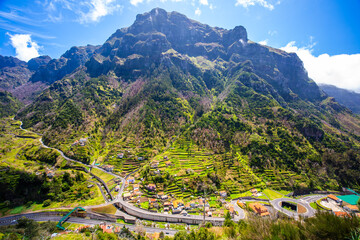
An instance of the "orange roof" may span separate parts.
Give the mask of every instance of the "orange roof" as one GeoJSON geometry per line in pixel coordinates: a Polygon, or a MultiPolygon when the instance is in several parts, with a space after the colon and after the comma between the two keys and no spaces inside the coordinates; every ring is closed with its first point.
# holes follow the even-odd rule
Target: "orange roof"
{"type": "Polygon", "coordinates": [[[152,184],[148,184],[148,187],[156,187],[156,185],[151,183],[152,184]]]}
{"type": "Polygon", "coordinates": [[[339,217],[350,217],[350,215],[349,214],[345,212],[338,211],[333,213],[335,214],[335,215],[339,217]]]}
{"type": "Polygon", "coordinates": [[[269,215],[265,213],[268,212],[267,208],[260,204],[261,203],[254,202],[256,203],[250,203],[249,206],[252,210],[253,208],[253,211],[261,215],[261,216],[265,215],[269,215]]]}
{"type": "Polygon", "coordinates": [[[253,192],[257,192],[257,189],[253,188],[255,189],[251,189],[250,192],[255,193],[253,192]]]}
{"type": "Polygon", "coordinates": [[[234,211],[234,207],[230,207],[229,210],[230,213],[233,213],[234,211]]]}
{"type": "Polygon", "coordinates": [[[340,199],[335,196],[336,195],[331,194],[327,196],[329,198],[336,201],[340,199]]]}
{"type": "Polygon", "coordinates": [[[349,205],[345,206],[352,210],[357,210],[355,211],[359,210],[358,206],[354,205],[349,205]]]}
{"type": "Polygon", "coordinates": [[[156,199],[152,198],[149,198],[149,202],[156,202],[156,199]]]}

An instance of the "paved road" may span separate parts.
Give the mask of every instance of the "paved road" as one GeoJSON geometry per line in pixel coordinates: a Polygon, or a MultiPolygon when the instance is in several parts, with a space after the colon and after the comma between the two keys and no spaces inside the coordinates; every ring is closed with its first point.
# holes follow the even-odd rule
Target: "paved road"
{"type": "Polygon", "coordinates": [[[309,204],[309,203],[304,200],[293,199],[285,198],[281,198],[271,201],[272,206],[277,210],[285,214],[290,217],[297,219],[300,217],[298,216],[310,217],[314,216],[316,212],[309,204]],[[280,206],[280,203],[284,201],[291,202],[293,202],[299,204],[300,204],[305,207],[307,211],[305,213],[299,214],[295,212],[285,209],[280,206]]]}
{"type": "Polygon", "coordinates": [[[311,195],[300,198],[300,200],[306,201],[308,203],[315,202],[320,199],[325,197],[328,196],[323,194],[321,195],[311,195]]]}
{"type": "Polygon", "coordinates": [[[241,209],[238,205],[236,200],[232,200],[234,201],[230,201],[232,202],[230,203],[234,205],[234,209],[238,212],[239,215],[234,217],[235,222],[236,221],[240,221],[238,220],[243,219],[245,218],[245,212],[242,208],[241,209]]]}
{"type": "MultiPolygon", "coordinates": [[[[57,222],[63,217],[59,216],[46,216],[39,214],[22,214],[20,215],[1,218],[0,219],[0,226],[4,226],[16,224],[16,220],[22,218],[20,217],[24,217],[38,221],[52,221],[57,222]]],[[[68,218],[66,222],[90,225],[99,225],[99,224],[104,222],[104,221],[90,219],[71,217],[69,218],[68,218]]],[[[171,236],[176,234],[177,230],[148,227],[146,227],[144,225],[144,229],[149,233],[159,232],[163,231],[166,235],[170,235],[171,236]]],[[[121,224],[112,222],[106,222],[108,224],[114,224],[118,226],[124,226],[128,228],[130,229],[128,230],[134,231],[136,226],[134,225],[121,224]]]]}

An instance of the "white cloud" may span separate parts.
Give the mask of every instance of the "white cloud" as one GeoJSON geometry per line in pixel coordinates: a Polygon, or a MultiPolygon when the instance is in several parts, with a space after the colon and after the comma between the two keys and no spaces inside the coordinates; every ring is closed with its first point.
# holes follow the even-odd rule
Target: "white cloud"
{"type": "Polygon", "coordinates": [[[335,55],[331,56],[327,54],[322,54],[318,56],[314,56],[312,53],[313,42],[310,46],[300,48],[296,46],[294,41],[289,43],[281,49],[290,52],[295,52],[300,58],[304,63],[304,66],[307,71],[309,75],[315,82],[320,83],[324,83],[334,85],[338,87],[358,91],[359,93],[360,87],[360,54],[347,54],[335,55]]]}
{"type": "Polygon", "coordinates": [[[135,6],[139,5],[138,4],[143,2],[145,0],[130,0],[130,3],[135,6]]]}
{"type": "Polygon", "coordinates": [[[207,5],[205,6],[209,5],[208,0],[199,0],[199,3],[202,5],[207,5]]]}
{"type": "Polygon", "coordinates": [[[80,12],[81,16],[80,18],[80,22],[84,23],[93,22],[97,22],[101,19],[100,18],[113,13],[113,12],[122,8],[119,4],[116,4],[116,0],[90,0],[90,2],[87,2],[88,10],[87,12],[80,12]]]}
{"type": "Polygon", "coordinates": [[[269,30],[268,33],[268,35],[273,36],[277,34],[278,32],[275,30],[269,30]]]}
{"type": "Polygon", "coordinates": [[[198,7],[195,11],[195,15],[200,16],[202,12],[201,11],[198,7]]]}
{"type": "Polygon", "coordinates": [[[15,35],[7,34],[10,36],[11,44],[15,49],[16,53],[16,57],[20,59],[20,60],[27,61],[35,57],[36,57],[40,56],[38,50],[40,49],[39,45],[35,42],[31,40],[31,35],[29,34],[13,34],[15,35]]]}
{"type": "Polygon", "coordinates": [[[260,5],[261,6],[270,9],[268,10],[272,10],[274,9],[274,5],[273,5],[266,0],[236,0],[235,6],[239,6],[239,5],[245,8],[248,8],[250,6],[260,5]]]}
{"type": "Polygon", "coordinates": [[[48,15],[48,21],[59,22],[67,19],[71,19],[71,17],[67,16],[66,13],[75,13],[77,16],[76,20],[81,23],[85,23],[98,22],[102,17],[113,14],[114,12],[122,9],[122,5],[118,4],[119,0],[50,0],[46,1],[42,4],[47,11],[48,15]]]}
{"type": "Polygon", "coordinates": [[[259,43],[259,44],[263,45],[267,45],[268,43],[268,39],[266,39],[257,43],[259,43]]]}

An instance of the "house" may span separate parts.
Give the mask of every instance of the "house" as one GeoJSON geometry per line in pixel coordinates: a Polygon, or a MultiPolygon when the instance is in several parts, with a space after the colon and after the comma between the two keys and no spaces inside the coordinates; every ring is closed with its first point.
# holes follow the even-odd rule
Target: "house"
{"type": "Polygon", "coordinates": [[[75,230],[78,232],[81,232],[81,230],[86,229],[91,227],[88,225],[84,225],[82,226],[81,226],[75,230]]]}
{"type": "Polygon", "coordinates": [[[110,165],[102,165],[102,168],[107,171],[110,172],[112,172],[114,170],[114,166],[110,165]]]}
{"type": "Polygon", "coordinates": [[[225,191],[220,191],[220,196],[224,198],[228,197],[227,196],[227,192],[225,191]]]}
{"type": "Polygon", "coordinates": [[[164,195],[160,198],[163,200],[164,200],[168,199],[168,195],[164,195]]]}
{"type": "Polygon", "coordinates": [[[103,233],[112,233],[113,226],[112,225],[108,225],[104,224],[102,225],[100,225],[100,227],[103,231],[103,233]]]}
{"type": "Polygon", "coordinates": [[[170,202],[166,202],[162,205],[165,207],[170,207],[168,208],[172,207],[172,204],[170,202]]]}
{"type": "Polygon", "coordinates": [[[354,205],[347,205],[343,207],[344,209],[345,210],[349,212],[355,212],[353,213],[359,212],[359,210],[358,206],[354,205]]]}
{"type": "Polygon", "coordinates": [[[144,158],[142,157],[137,157],[137,160],[140,161],[144,160],[144,158]]]}
{"type": "Polygon", "coordinates": [[[183,200],[179,199],[180,200],[176,200],[172,202],[173,204],[173,206],[175,209],[180,207],[184,206],[184,204],[183,200]]]}
{"type": "Polygon", "coordinates": [[[50,170],[46,171],[46,174],[48,178],[53,178],[55,174],[54,172],[55,171],[50,170]]]}
{"type": "Polygon", "coordinates": [[[266,216],[270,215],[266,207],[259,203],[255,202],[256,203],[250,203],[249,206],[254,212],[261,216],[266,216]]]}
{"type": "Polygon", "coordinates": [[[156,232],[152,234],[151,233],[147,234],[147,237],[152,240],[155,240],[160,238],[160,233],[156,232]]]}
{"type": "Polygon", "coordinates": [[[166,161],[165,164],[167,167],[171,166],[172,162],[171,164],[171,161],[166,161]]]}
{"type": "Polygon", "coordinates": [[[135,178],[133,177],[129,177],[127,181],[128,181],[129,184],[133,184],[135,182],[135,178]]]}
{"type": "Polygon", "coordinates": [[[124,193],[123,198],[124,201],[129,200],[131,197],[132,196],[131,193],[124,193]]]}
{"type": "Polygon", "coordinates": [[[168,156],[164,156],[163,158],[164,160],[168,160],[168,156]]]}
{"type": "Polygon", "coordinates": [[[212,217],[212,212],[207,212],[208,217],[212,217]]]}
{"type": "Polygon", "coordinates": [[[190,203],[190,207],[193,208],[197,208],[198,207],[198,203],[197,205],[195,201],[191,201],[190,203]]]}
{"type": "Polygon", "coordinates": [[[156,170],[153,172],[157,175],[160,175],[161,171],[160,173],[160,170],[156,169],[158,170],[156,170]]]}
{"type": "Polygon", "coordinates": [[[171,209],[169,207],[164,207],[164,212],[167,212],[171,209]]]}
{"type": "Polygon", "coordinates": [[[328,195],[326,199],[328,200],[326,201],[333,203],[333,204],[337,204],[338,205],[342,203],[342,200],[335,196],[336,195],[331,194],[329,195],[328,195]]]}
{"type": "Polygon", "coordinates": [[[257,195],[258,197],[258,190],[254,188],[255,189],[251,189],[250,191],[252,194],[252,195],[256,197],[257,195]]]}
{"type": "Polygon", "coordinates": [[[153,161],[151,164],[151,168],[158,168],[159,162],[157,161],[153,161]]]}
{"type": "Polygon", "coordinates": [[[91,184],[90,184],[86,187],[89,188],[91,188],[95,185],[91,184]]]}
{"type": "Polygon", "coordinates": [[[185,208],[186,210],[190,210],[191,209],[191,205],[189,201],[188,203],[185,204],[185,208]]]}
{"type": "Polygon", "coordinates": [[[79,144],[79,141],[77,140],[73,142],[72,145],[73,146],[75,146],[79,144]]]}
{"type": "Polygon", "coordinates": [[[350,215],[348,213],[340,211],[332,212],[335,213],[333,214],[339,217],[350,217],[350,215]]]}
{"type": "Polygon", "coordinates": [[[157,194],[157,198],[161,199],[161,198],[164,194],[164,192],[160,192],[158,193],[157,194]]]}
{"type": "Polygon", "coordinates": [[[150,198],[149,199],[148,198],[149,204],[153,204],[157,202],[158,201],[154,198],[150,198]]]}
{"type": "Polygon", "coordinates": [[[139,189],[134,189],[133,194],[135,196],[141,196],[142,194],[139,189]]]}
{"type": "Polygon", "coordinates": [[[133,187],[134,190],[139,189],[140,185],[139,187],[139,184],[134,184],[133,187]]]}
{"type": "Polygon", "coordinates": [[[148,184],[147,187],[148,190],[151,191],[155,191],[156,189],[156,185],[154,184],[148,184]]]}
{"type": "Polygon", "coordinates": [[[118,155],[117,153],[117,158],[123,159],[122,158],[124,157],[124,153],[119,153],[118,155]]]}
{"type": "Polygon", "coordinates": [[[180,214],[181,212],[181,210],[176,208],[177,209],[173,209],[172,212],[172,214],[180,214]]]}
{"type": "Polygon", "coordinates": [[[81,138],[79,141],[79,145],[81,146],[85,146],[87,141],[87,139],[85,138],[81,138]]]}
{"type": "Polygon", "coordinates": [[[120,186],[118,185],[115,187],[115,191],[118,192],[120,190],[120,186]]]}
{"type": "Polygon", "coordinates": [[[229,211],[230,214],[233,218],[235,214],[235,212],[234,207],[232,206],[230,206],[229,211]]]}
{"type": "Polygon", "coordinates": [[[242,202],[238,200],[237,202],[238,206],[244,209],[245,208],[245,204],[242,202]]]}
{"type": "Polygon", "coordinates": [[[184,216],[188,215],[187,214],[187,211],[186,210],[182,210],[180,214],[184,216]]]}

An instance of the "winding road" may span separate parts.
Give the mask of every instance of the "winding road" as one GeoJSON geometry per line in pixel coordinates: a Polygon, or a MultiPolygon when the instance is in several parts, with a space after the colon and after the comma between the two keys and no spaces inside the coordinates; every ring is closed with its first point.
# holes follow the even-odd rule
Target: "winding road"
{"type": "MultiPolygon", "coordinates": [[[[131,204],[123,200],[122,195],[126,185],[127,178],[133,174],[139,170],[137,170],[122,177],[114,173],[105,171],[105,170],[94,165],[85,164],[77,160],[68,157],[60,150],[56,148],[50,147],[44,144],[41,137],[39,140],[41,144],[44,148],[54,149],[65,159],[69,161],[75,162],[89,168],[95,168],[122,180],[122,184],[118,194],[113,200],[106,203],[107,204],[115,204],[128,214],[139,218],[144,219],[159,221],[172,222],[181,222],[185,223],[198,224],[202,222],[204,218],[200,215],[188,215],[184,216],[179,214],[177,215],[158,213],[147,211],[143,209],[138,208],[131,204]]],[[[307,217],[311,217],[315,215],[315,210],[308,204],[311,202],[316,200],[321,196],[316,196],[297,200],[299,199],[282,198],[276,199],[270,202],[276,210],[281,212],[289,216],[297,219],[301,216],[307,217]],[[305,213],[299,214],[295,212],[290,211],[281,207],[280,203],[284,201],[289,201],[294,202],[300,204],[305,207],[306,211],[305,213]]],[[[238,216],[235,216],[234,220],[238,221],[245,218],[245,214],[244,210],[239,207],[235,201],[230,202],[233,204],[235,209],[238,213],[238,216]]],[[[224,218],[214,217],[206,217],[205,220],[211,222],[215,225],[220,225],[224,222],[224,218]]],[[[22,121],[20,127],[20,128],[28,132],[28,130],[22,128],[22,121]]],[[[0,220],[0,226],[1,224],[1,218],[0,220]]],[[[87,219],[81,219],[85,221],[87,219]]],[[[54,219],[56,217],[51,217],[54,219]]]]}
{"type": "Polygon", "coordinates": [[[278,211],[283,213],[290,217],[297,219],[299,218],[299,216],[307,217],[311,217],[315,215],[316,211],[309,205],[309,203],[303,200],[286,198],[277,198],[279,199],[272,200],[271,203],[274,208],[278,211]],[[299,214],[299,213],[288,210],[281,207],[281,202],[291,202],[299,204],[306,208],[306,212],[304,213],[299,214]]]}

